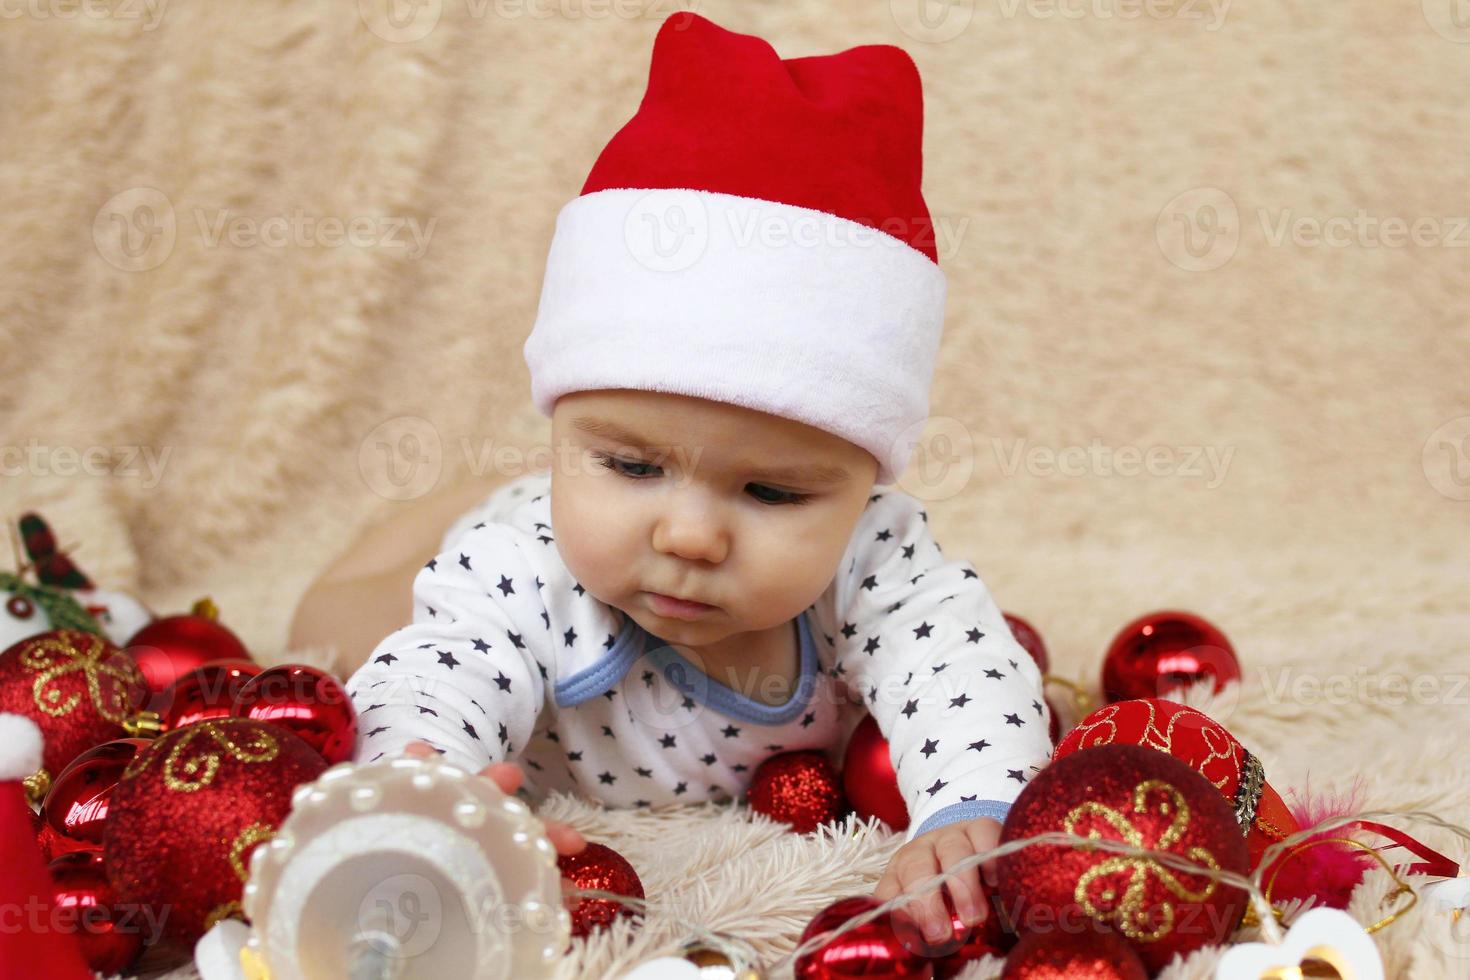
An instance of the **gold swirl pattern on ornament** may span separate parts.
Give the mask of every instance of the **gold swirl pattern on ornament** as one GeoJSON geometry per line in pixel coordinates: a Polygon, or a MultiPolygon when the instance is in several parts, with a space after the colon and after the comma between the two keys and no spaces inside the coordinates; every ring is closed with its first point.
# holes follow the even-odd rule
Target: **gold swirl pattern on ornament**
{"type": "MultiPolygon", "coordinates": [[[[1153,929],[1145,928],[1150,916],[1144,906],[1145,892],[1151,875],[1156,875],[1165,888],[1180,900],[1200,902],[1212,895],[1216,882],[1210,878],[1202,891],[1189,890],[1172,872],[1153,859],[1118,856],[1101,861],[1079,877],[1073,899],[1090,915],[1104,921],[1112,919],[1128,938],[1150,943],[1171,934],[1175,918],[1174,903],[1165,900],[1160,906],[1160,920],[1153,929]],[[1099,897],[1107,908],[1092,899],[1092,888],[1100,879],[1125,872],[1129,877],[1121,900],[1115,887],[1104,885],[1099,897]]],[[[1153,845],[1146,844],[1142,833],[1117,809],[1091,800],[1070,810],[1064,825],[1066,831],[1095,839],[1103,839],[1096,827],[1083,832],[1078,829],[1087,817],[1096,817],[1112,828],[1124,842],[1136,847],[1170,851],[1187,829],[1192,814],[1183,794],[1164,779],[1151,779],[1138,784],[1133,791],[1132,811],[1140,815],[1150,812],[1149,795],[1161,791],[1165,796],[1155,804],[1158,814],[1170,817],[1170,824],[1153,845]]],[[[1188,849],[1185,857],[1219,871],[1219,866],[1210,851],[1198,846],[1188,849]]]]}
{"type": "Polygon", "coordinates": [[[275,829],[267,824],[257,822],[242,829],[230,846],[229,861],[237,876],[242,883],[246,881],[248,873],[244,863],[244,853],[254,845],[271,839],[275,834],[275,829]]]}
{"type": "Polygon", "coordinates": [[[204,921],[203,931],[207,932],[223,918],[232,917],[243,919],[243,910],[241,904],[237,899],[221,904],[212,909],[204,921]]]}
{"type": "MultiPolygon", "coordinates": [[[[1243,749],[1224,728],[1206,715],[1191,710],[1174,712],[1164,726],[1159,723],[1157,705],[1150,700],[1142,703],[1147,712],[1147,720],[1135,744],[1153,748],[1174,756],[1172,744],[1175,728],[1186,717],[1200,720],[1199,731],[1209,754],[1188,763],[1223,792],[1233,777],[1237,778],[1243,764],[1240,757],[1243,749]],[[1215,761],[1222,761],[1228,764],[1224,775],[1216,779],[1207,771],[1215,761]]],[[[1128,702],[1120,702],[1108,705],[1094,713],[1093,720],[1085,725],[1078,725],[1072,732],[1080,739],[1078,749],[1112,744],[1118,736],[1118,724],[1114,719],[1128,702]]]]}
{"type": "Polygon", "coordinates": [[[83,673],[91,701],[100,717],[121,725],[134,707],[129,692],[137,690],[145,683],[142,674],[129,657],[113,648],[106,662],[101,658],[109,652],[110,644],[100,637],[86,633],[84,642],[86,649],[80,649],[62,637],[44,636],[25,646],[21,654],[21,664],[27,670],[40,672],[33,685],[33,701],[38,709],[54,717],[62,717],[70,713],[80,701],[81,695],[76,692],[64,697],[62,691],[54,685],[61,678],[79,671],[83,673]],[[101,685],[104,678],[111,681],[105,694],[101,685]]]}
{"type": "MultiPolygon", "coordinates": [[[[230,730],[240,726],[244,719],[215,719],[194,723],[176,731],[180,737],[168,748],[164,768],[164,783],[168,789],[183,792],[192,792],[209,785],[213,780],[221,763],[222,752],[237,761],[248,764],[271,761],[280,753],[280,743],[263,727],[247,724],[248,739],[236,739],[230,730]],[[195,746],[195,742],[206,739],[214,745],[195,746]]],[[[148,750],[138,753],[123,771],[123,779],[131,779],[147,768],[163,746],[155,745],[148,750]]]]}

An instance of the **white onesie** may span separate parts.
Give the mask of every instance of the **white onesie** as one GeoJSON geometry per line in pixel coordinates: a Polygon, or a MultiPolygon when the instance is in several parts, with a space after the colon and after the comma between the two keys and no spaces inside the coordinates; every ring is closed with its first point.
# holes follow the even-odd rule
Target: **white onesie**
{"type": "Polygon", "coordinates": [[[701,671],[688,654],[642,629],[630,616],[586,593],[559,557],[550,511],[550,474],[542,470],[507,482],[449,528],[439,554],[414,577],[412,622],[383,639],[346,686],[360,717],[356,761],[396,754],[410,741],[424,739],[455,764],[475,772],[492,761],[515,760],[525,766],[529,795],[567,790],[619,807],[735,799],[761,762],[777,753],[815,748],[838,760],[847,734],[867,711],[886,736],[911,820],[907,838],[948,823],[986,815],[1001,821],[1022,787],[1050,758],[1049,716],[1038,668],[1014,637],[970,561],[944,559],[918,500],[894,486],[874,491],[860,517],[831,586],[792,622],[799,640],[799,679],[795,695],[779,706],[754,700],[701,671]]]}

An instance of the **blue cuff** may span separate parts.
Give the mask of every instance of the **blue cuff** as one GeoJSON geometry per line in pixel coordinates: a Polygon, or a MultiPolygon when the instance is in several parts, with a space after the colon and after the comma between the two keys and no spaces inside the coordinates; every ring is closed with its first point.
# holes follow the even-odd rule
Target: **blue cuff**
{"type": "Polygon", "coordinates": [[[910,837],[911,839],[929,831],[954,823],[982,817],[988,817],[1003,823],[1011,807],[1011,803],[997,800],[968,800],[946,806],[927,818],[910,837]]]}

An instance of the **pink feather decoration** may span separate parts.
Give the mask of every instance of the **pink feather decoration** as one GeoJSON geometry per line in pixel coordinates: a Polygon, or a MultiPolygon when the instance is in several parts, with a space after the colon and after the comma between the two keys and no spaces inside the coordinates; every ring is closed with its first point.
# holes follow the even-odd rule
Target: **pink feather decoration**
{"type": "MultiPolygon", "coordinates": [[[[1294,854],[1282,854],[1272,865],[1280,870],[1269,890],[1272,903],[1292,899],[1313,899],[1312,904],[1342,909],[1346,908],[1353,892],[1368,870],[1378,863],[1361,850],[1337,843],[1307,845],[1311,842],[1329,838],[1351,837],[1351,828],[1339,827],[1309,837],[1293,846],[1294,854]]],[[[1364,779],[1359,774],[1345,795],[1328,790],[1313,794],[1308,786],[1288,789],[1286,803],[1302,828],[1308,829],[1330,818],[1360,813],[1364,779]]],[[[1263,889],[1271,880],[1271,869],[1261,879],[1263,889]]]]}

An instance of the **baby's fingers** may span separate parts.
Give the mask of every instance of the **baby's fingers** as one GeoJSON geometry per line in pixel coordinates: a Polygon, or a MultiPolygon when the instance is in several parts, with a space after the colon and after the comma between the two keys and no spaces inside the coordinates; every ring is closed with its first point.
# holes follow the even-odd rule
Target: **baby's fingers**
{"type": "MultiPolygon", "coordinates": [[[[927,941],[935,942],[950,938],[952,931],[952,924],[939,890],[928,890],[894,911],[900,921],[906,917],[912,920],[927,941]]],[[[939,868],[934,851],[928,847],[912,851],[901,860],[897,869],[897,876],[901,890],[905,892],[918,892],[917,885],[922,881],[939,873],[939,868]]]]}
{"type": "MultiPolygon", "coordinates": [[[[544,823],[546,834],[559,855],[569,855],[578,853],[586,847],[586,841],[578,831],[563,823],[549,821],[544,823]]],[[[479,773],[490,779],[507,795],[514,794],[523,781],[524,772],[516,763],[493,763],[479,773]]]]}
{"type": "MultiPolygon", "coordinates": [[[[586,845],[585,838],[573,828],[561,822],[546,822],[544,826],[547,836],[559,855],[571,855],[582,851],[586,845]]],[[[491,780],[503,793],[510,795],[515,793],[523,781],[524,773],[517,764],[504,762],[490,764],[478,774],[491,780]]],[[[426,758],[436,754],[437,750],[426,742],[419,740],[410,743],[403,748],[403,755],[416,758],[426,758]]]]}
{"type": "Polygon", "coordinates": [[[547,836],[555,848],[559,856],[567,856],[579,853],[586,848],[586,840],[578,831],[566,824],[558,822],[546,821],[544,825],[547,836]]]}
{"type": "Polygon", "coordinates": [[[416,758],[426,758],[436,754],[436,750],[426,742],[422,741],[415,741],[407,744],[402,751],[403,755],[416,758]]]}

